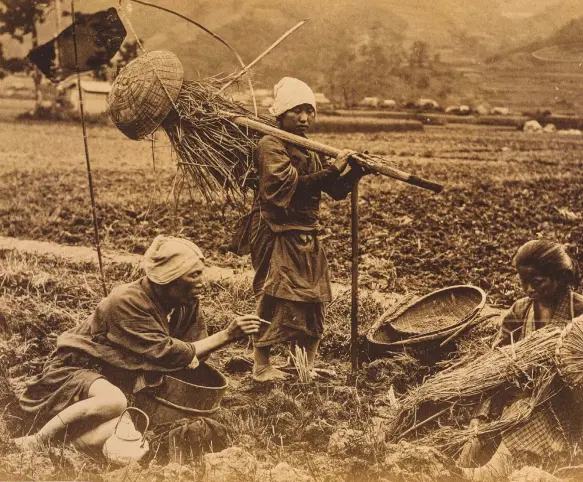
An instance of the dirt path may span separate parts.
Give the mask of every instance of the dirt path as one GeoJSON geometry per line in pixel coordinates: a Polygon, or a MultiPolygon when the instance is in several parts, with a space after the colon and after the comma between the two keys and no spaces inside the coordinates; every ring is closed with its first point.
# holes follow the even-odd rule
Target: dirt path
{"type": "MultiPolygon", "coordinates": [[[[97,265],[97,254],[95,249],[90,247],[61,245],[56,243],[43,241],[29,240],[0,236],[0,250],[13,250],[26,253],[46,256],[51,255],[69,260],[73,262],[90,263],[97,265]]],[[[252,270],[236,270],[229,268],[208,265],[206,275],[210,282],[217,282],[239,278],[251,280],[253,276],[252,270]]],[[[117,264],[125,263],[137,266],[142,259],[141,255],[111,251],[103,251],[102,255],[104,264],[112,263],[117,264]]],[[[402,299],[402,295],[395,293],[384,293],[361,290],[361,292],[368,294],[384,307],[388,308],[402,299]]],[[[350,296],[350,286],[333,282],[332,286],[333,296],[350,296]]],[[[500,310],[486,306],[483,311],[484,315],[495,312],[499,314],[500,310]]]]}

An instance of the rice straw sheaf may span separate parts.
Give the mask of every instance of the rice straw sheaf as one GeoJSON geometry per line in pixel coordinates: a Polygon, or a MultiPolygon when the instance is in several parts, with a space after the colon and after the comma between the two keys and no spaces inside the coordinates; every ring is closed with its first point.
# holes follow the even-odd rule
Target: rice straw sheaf
{"type": "Polygon", "coordinates": [[[512,409],[501,418],[480,424],[478,428],[470,428],[467,424],[459,425],[459,407],[452,406],[444,418],[448,418],[444,422],[440,422],[438,427],[425,431],[416,439],[421,445],[432,446],[449,455],[454,455],[462,448],[464,444],[477,435],[499,434],[518,426],[530,417],[536,409],[546,402],[555,394],[553,382],[558,375],[551,368],[541,368],[533,373],[533,382],[528,385],[530,396],[527,403],[513,405],[512,409]]]}
{"type": "Polygon", "coordinates": [[[539,383],[544,383],[549,378],[553,378],[557,372],[555,366],[555,351],[562,330],[555,328],[543,328],[516,343],[493,350],[477,358],[451,369],[442,371],[409,392],[401,402],[401,407],[395,414],[391,423],[390,436],[397,437],[415,425],[418,411],[423,407],[462,404],[469,404],[476,401],[480,396],[512,384],[518,384],[523,387],[532,389],[539,383]]]}
{"type": "Polygon", "coordinates": [[[233,199],[238,201],[244,198],[246,188],[252,187],[256,179],[252,156],[257,143],[263,135],[242,128],[230,121],[233,114],[252,118],[273,126],[273,120],[266,117],[257,118],[241,105],[217,93],[227,79],[210,78],[199,81],[184,81],[175,105],[162,124],[178,156],[178,164],[189,183],[202,193],[207,201],[214,201],[219,193],[225,193],[233,199]]]}

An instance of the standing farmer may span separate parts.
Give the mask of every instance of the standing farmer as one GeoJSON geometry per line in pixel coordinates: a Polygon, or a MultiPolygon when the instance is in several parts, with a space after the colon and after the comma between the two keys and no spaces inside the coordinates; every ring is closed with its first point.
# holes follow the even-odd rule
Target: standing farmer
{"type": "MultiPolygon", "coordinates": [[[[255,155],[255,163],[258,173],[258,184],[250,221],[250,246],[252,263],[255,273],[253,287],[259,302],[257,316],[272,322],[267,328],[263,328],[254,340],[254,360],[253,379],[261,382],[285,378],[285,373],[270,365],[270,350],[272,345],[284,342],[294,342],[306,349],[310,372],[313,371],[315,357],[323,331],[324,319],[324,302],[331,302],[331,286],[327,262],[323,248],[318,238],[321,193],[325,192],[336,200],[344,199],[351,190],[354,183],[364,173],[359,166],[347,164],[352,151],[342,150],[333,164],[325,165],[317,154],[303,148],[288,144],[268,134],[260,140],[255,155]]],[[[314,94],[308,85],[298,79],[286,77],[274,86],[274,103],[270,111],[276,118],[280,129],[303,137],[316,119],[316,104],[314,94]]]]}

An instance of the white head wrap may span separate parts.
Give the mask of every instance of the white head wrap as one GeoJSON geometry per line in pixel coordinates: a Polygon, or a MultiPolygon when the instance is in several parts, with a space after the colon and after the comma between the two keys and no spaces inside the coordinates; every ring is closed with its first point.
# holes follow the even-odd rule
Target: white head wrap
{"type": "Polygon", "coordinates": [[[154,240],[144,255],[143,266],[146,275],[152,282],[163,285],[172,282],[192,270],[199,261],[204,261],[204,256],[199,248],[192,242],[181,238],[159,235],[154,240]]]}
{"type": "Polygon", "coordinates": [[[303,104],[310,104],[316,111],[316,103],[314,94],[310,87],[305,83],[298,79],[290,77],[283,77],[274,87],[274,104],[269,108],[270,113],[276,117],[297,106],[303,104]]]}

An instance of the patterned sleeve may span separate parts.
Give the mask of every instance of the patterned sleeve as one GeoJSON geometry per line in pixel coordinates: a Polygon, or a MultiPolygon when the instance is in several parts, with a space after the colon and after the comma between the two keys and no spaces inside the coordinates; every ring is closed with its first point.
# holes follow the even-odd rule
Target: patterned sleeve
{"type": "Polygon", "coordinates": [[[501,346],[510,344],[513,340],[515,342],[519,340],[522,334],[527,305],[524,299],[522,299],[515,302],[509,310],[504,316],[500,329],[493,343],[493,347],[501,346]]]}

